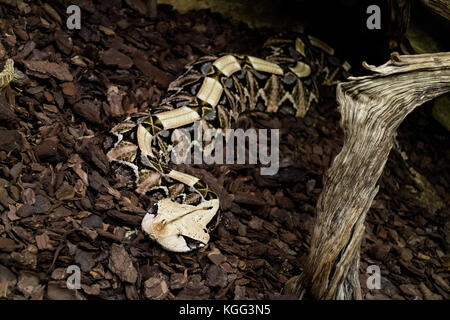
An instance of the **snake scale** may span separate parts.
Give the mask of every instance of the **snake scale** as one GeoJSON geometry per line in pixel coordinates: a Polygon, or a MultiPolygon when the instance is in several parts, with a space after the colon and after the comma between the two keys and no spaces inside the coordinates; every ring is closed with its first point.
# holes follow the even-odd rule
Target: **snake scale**
{"type": "MultiPolygon", "coordinates": [[[[105,142],[105,152],[116,174],[140,195],[153,197],[155,205],[142,219],[142,229],[166,250],[177,252],[186,252],[205,246],[209,240],[211,231],[220,220],[219,197],[206,183],[194,176],[171,169],[169,153],[176,147],[177,141],[172,138],[174,130],[182,128],[192,133],[194,123],[199,122],[203,128],[232,128],[239,116],[247,112],[257,111],[303,117],[313,103],[318,101],[319,85],[330,84],[339,77],[340,73],[346,73],[351,67],[334,56],[334,49],[315,37],[299,34],[295,39],[273,38],[265,42],[263,58],[236,54],[224,54],[217,56],[206,56],[186,66],[185,72],[170,84],[166,96],[158,107],[153,109],[147,114],[135,114],[114,127],[105,142]]],[[[13,61],[8,59],[0,76],[0,88],[7,86],[14,77],[13,61]]]]}

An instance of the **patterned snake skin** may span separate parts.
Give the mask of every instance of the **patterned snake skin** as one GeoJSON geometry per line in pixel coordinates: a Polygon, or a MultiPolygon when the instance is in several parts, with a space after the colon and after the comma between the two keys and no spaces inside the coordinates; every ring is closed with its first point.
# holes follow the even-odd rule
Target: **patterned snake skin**
{"type": "Polygon", "coordinates": [[[304,117],[312,103],[317,102],[319,85],[325,83],[331,84],[340,71],[346,71],[349,67],[347,63],[341,63],[334,55],[334,50],[318,39],[310,36],[298,36],[295,40],[271,39],[264,46],[267,53],[264,59],[244,55],[226,54],[219,56],[206,56],[187,66],[184,73],[169,85],[167,97],[162,102],[159,108],[148,115],[131,117],[111,130],[114,141],[107,153],[108,158],[117,168],[117,172],[127,175],[137,193],[155,195],[159,200],[155,209],[144,217],[142,224],[143,230],[167,250],[178,252],[186,252],[205,245],[209,240],[209,233],[213,227],[206,227],[219,212],[219,199],[206,183],[193,176],[169,168],[169,155],[176,145],[171,139],[173,130],[182,128],[192,131],[194,122],[200,121],[202,128],[231,128],[242,113],[254,111],[274,112],[297,117],[304,117]]]}
{"type": "MultiPolygon", "coordinates": [[[[265,55],[263,59],[245,55],[226,54],[218,56],[206,56],[187,66],[185,72],[170,84],[166,97],[158,108],[154,109],[148,114],[136,114],[114,127],[105,143],[105,151],[115,173],[123,178],[126,183],[138,193],[156,199],[156,205],[142,220],[142,229],[165,249],[176,252],[186,252],[205,246],[209,240],[209,233],[219,222],[219,199],[207,184],[193,176],[171,169],[170,164],[170,154],[177,144],[173,137],[174,130],[182,128],[192,132],[195,122],[199,122],[202,128],[232,128],[239,116],[246,112],[257,111],[272,113],[277,112],[288,116],[303,117],[313,103],[318,101],[318,85],[331,84],[350,68],[346,62],[342,63],[334,55],[334,50],[318,39],[310,36],[300,35],[293,40],[279,39],[268,40],[264,46],[265,55]]],[[[0,75],[0,89],[6,86],[14,77],[13,61],[9,59],[0,75]]]]}

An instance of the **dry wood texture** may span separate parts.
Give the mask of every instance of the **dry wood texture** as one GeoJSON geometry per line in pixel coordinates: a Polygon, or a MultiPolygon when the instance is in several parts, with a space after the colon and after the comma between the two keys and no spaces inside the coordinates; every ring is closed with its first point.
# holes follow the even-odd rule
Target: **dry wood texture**
{"type": "Polygon", "coordinates": [[[450,1],[448,0],[421,0],[422,3],[431,11],[437,14],[450,21],[450,1]]]}
{"type": "Polygon", "coordinates": [[[324,179],[324,188],[317,202],[317,220],[311,242],[311,248],[303,273],[298,277],[291,279],[286,286],[287,291],[293,292],[301,298],[307,293],[316,299],[362,299],[359,281],[359,251],[364,232],[364,219],[373,199],[379,190],[376,184],[382,172],[390,152],[397,129],[407,115],[420,105],[450,90],[450,53],[437,53],[420,55],[403,55],[393,54],[390,61],[378,67],[363,64],[369,70],[376,74],[368,76],[351,78],[349,82],[339,84],[337,90],[337,99],[340,105],[341,125],[345,135],[344,146],[333,162],[324,179]]]}

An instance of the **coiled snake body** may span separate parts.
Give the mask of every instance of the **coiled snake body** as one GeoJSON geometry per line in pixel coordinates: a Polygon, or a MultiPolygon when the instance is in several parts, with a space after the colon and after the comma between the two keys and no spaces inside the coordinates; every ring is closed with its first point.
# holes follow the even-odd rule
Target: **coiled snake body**
{"type": "MultiPolygon", "coordinates": [[[[349,69],[348,63],[343,63],[333,56],[334,50],[318,39],[310,36],[299,35],[295,40],[275,39],[268,40],[264,47],[266,54],[263,59],[245,55],[226,54],[219,56],[206,56],[187,66],[185,72],[169,85],[167,96],[158,108],[145,115],[140,114],[132,116],[113,128],[105,146],[107,156],[116,172],[124,177],[138,194],[144,195],[149,194],[159,199],[155,208],[146,214],[142,222],[142,229],[165,249],[176,252],[187,252],[205,245],[209,242],[210,223],[219,214],[219,199],[206,183],[195,177],[169,168],[170,153],[178,143],[173,137],[173,130],[182,128],[192,132],[194,123],[198,121],[203,128],[231,128],[242,113],[253,111],[276,112],[297,117],[303,117],[313,102],[317,102],[319,85],[325,83],[331,84],[340,72],[349,69]]],[[[9,61],[7,65],[9,71],[0,73],[0,86],[12,80],[11,65],[9,61]]]]}

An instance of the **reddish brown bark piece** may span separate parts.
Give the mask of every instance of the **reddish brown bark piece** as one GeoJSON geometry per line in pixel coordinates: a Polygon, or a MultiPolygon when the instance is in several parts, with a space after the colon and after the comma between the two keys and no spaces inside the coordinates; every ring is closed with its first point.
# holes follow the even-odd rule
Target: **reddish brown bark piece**
{"type": "Polygon", "coordinates": [[[102,123],[101,112],[101,108],[100,104],[93,102],[89,100],[83,100],[81,101],[76,103],[73,107],[73,111],[89,122],[96,124],[100,124],[102,123]]]}
{"type": "Polygon", "coordinates": [[[133,62],[130,57],[113,48],[111,48],[101,53],[101,58],[104,64],[110,66],[116,66],[122,69],[126,69],[130,68],[133,64],[133,62]]]}
{"type": "Polygon", "coordinates": [[[146,298],[153,300],[161,300],[163,299],[168,295],[169,291],[167,282],[163,279],[158,277],[152,277],[147,280],[146,280],[144,284],[145,288],[144,294],[146,298]]]}
{"type": "Polygon", "coordinates": [[[113,244],[111,248],[111,255],[109,261],[109,269],[118,275],[118,276],[122,281],[130,283],[135,283],[137,279],[138,275],[137,271],[134,266],[130,256],[124,247],[120,245],[113,244]]]}
{"type": "Polygon", "coordinates": [[[159,85],[163,88],[167,88],[169,84],[172,80],[167,74],[157,67],[148,62],[147,58],[139,54],[134,57],[133,61],[137,68],[146,76],[153,80],[159,85]]]}
{"type": "Polygon", "coordinates": [[[23,145],[22,140],[22,138],[18,131],[14,130],[6,130],[0,129],[0,150],[5,150],[3,151],[9,152],[17,149],[21,149],[23,145]]]}
{"type": "Polygon", "coordinates": [[[36,242],[36,244],[39,250],[43,250],[51,248],[51,246],[49,242],[49,238],[47,234],[45,233],[43,233],[43,234],[35,236],[36,242]]]}
{"type": "Polygon", "coordinates": [[[57,63],[46,61],[23,61],[24,64],[29,70],[45,74],[50,75],[56,78],[61,81],[73,81],[73,77],[69,70],[69,66],[65,63],[57,63]]]}

